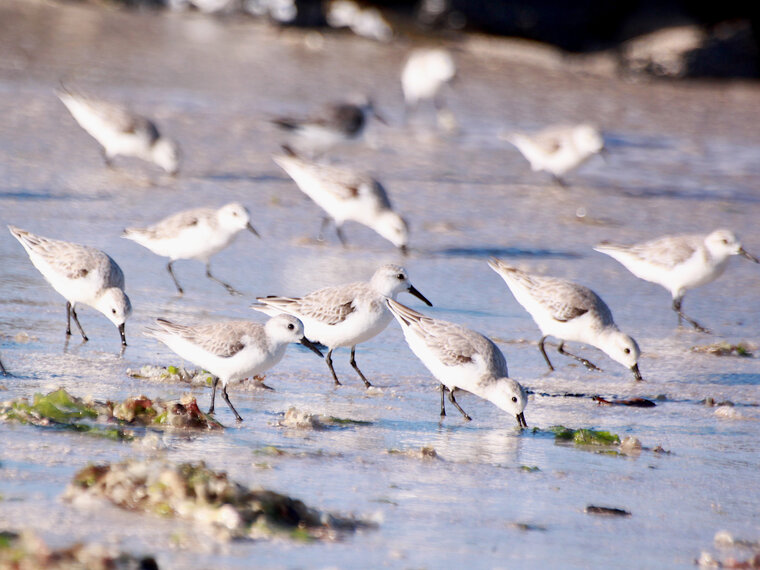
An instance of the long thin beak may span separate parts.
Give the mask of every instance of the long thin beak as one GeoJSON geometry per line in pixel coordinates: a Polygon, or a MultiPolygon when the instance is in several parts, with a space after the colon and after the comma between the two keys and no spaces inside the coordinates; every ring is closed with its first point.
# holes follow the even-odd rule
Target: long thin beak
{"type": "Polygon", "coordinates": [[[388,126],[388,123],[383,116],[380,115],[377,111],[373,109],[372,112],[375,119],[379,121],[382,125],[388,126]]]}
{"type": "Polygon", "coordinates": [[[408,253],[408,248],[406,244],[399,246],[399,250],[401,251],[402,255],[407,256],[409,252],[408,253]]]}
{"type": "Polygon", "coordinates": [[[740,247],[738,253],[748,259],[756,263],[760,263],[759,259],[748,252],[742,247],[740,247]]]}
{"type": "Polygon", "coordinates": [[[520,413],[516,415],[517,422],[520,427],[523,428],[527,428],[528,426],[524,416],[524,412],[520,412],[520,413]]]}
{"type": "Polygon", "coordinates": [[[433,306],[431,302],[423,295],[412,285],[410,285],[408,289],[408,292],[421,300],[429,306],[433,306]]]}
{"type": "Polygon", "coordinates": [[[127,346],[126,338],[125,333],[125,323],[123,323],[118,326],[118,329],[121,337],[121,341],[123,346],[127,346]]]}
{"type": "Polygon", "coordinates": [[[316,346],[309,341],[306,337],[302,337],[299,342],[311,350],[321,358],[323,358],[323,355],[316,346]]]}
{"type": "Polygon", "coordinates": [[[260,235],[250,223],[248,223],[245,228],[255,235],[260,238],[261,237],[260,235]]]}
{"type": "Polygon", "coordinates": [[[638,362],[631,367],[632,372],[633,370],[634,376],[636,381],[641,381],[644,379],[641,375],[638,366],[638,362]]]}

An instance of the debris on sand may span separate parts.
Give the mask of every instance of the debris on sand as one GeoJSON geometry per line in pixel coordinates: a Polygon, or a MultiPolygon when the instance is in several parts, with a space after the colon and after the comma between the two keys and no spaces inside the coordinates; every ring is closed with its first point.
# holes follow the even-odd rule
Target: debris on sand
{"type": "Polygon", "coordinates": [[[308,507],[301,501],[269,490],[252,490],[229,479],[226,473],[211,470],[203,463],[171,463],[164,460],[129,460],[119,463],[88,466],[78,472],[65,491],[64,499],[82,505],[91,504],[91,499],[104,499],[124,509],[193,521],[209,528],[219,540],[271,537],[276,534],[302,539],[337,539],[341,533],[370,527],[374,524],[349,517],[340,517],[308,507]]]}
{"type": "Polygon", "coordinates": [[[125,570],[158,570],[158,565],[153,557],[137,557],[124,553],[116,553],[112,549],[96,544],[85,545],[78,543],[62,549],[53,549],[32,531],[24,531],[20,533],[0,530],[0,570],[76,570],[80,569],[125,570]]]}
{"type": "Polygon", "coordinates": [[[620,405],[624,406],[646,408],[654,407],[657,405],[652,401],[647,399],[641,398],[623,399],[625,400],[616,399],[608,400],[599,396],[594,396],[592,399],[600,405],[620,405]]]}
{"type": "MultiPolygon", "coordinates": [[[[126,373],[129,377],[144,380],[166,383],[182,383],[197,387],[211,387],[213,382],[213,376],[207,371],[200,369],[189,370],[183,367],[170,365],[166,366],[144,365],[138,369],[127,368],[126,373]]],[[[260,389],[273,390],[263,383],[264,376],[256,376],[251,379],[245,379],[235,382],[236,390],[242,389],[255,391],[260,389]]]]}
{"type": "Polygon", "coordinates": [[[613,434],[607,431],[600,431],[584,428],[576,430],[559,425],[550,427],[549,430],[554,433],[556,441],[572,441],[575,445],[586,446],[590,445],[605,446],[620,445],[620,439],[617,434],[613,434]]]}
{"type": "Polygon", "coordinates": [[[421,460],[431,460],[440,459],[440,457],[434,448],[430,446],[424,446],[418,449],[411,449],[403,450],[390,448],[386,453],[401,455],[421,460]]]}
{"type": "Polygon", "coordinates": [[[194,397],[188,394],[183,396],[179,401],[167,401],[152,399],[142,395],[130,397],[121,402],[87,400],[71,395],[65,389],[61,388],[47,394],[35,394],[30,402],[26,397],[0,403],[0,422],[6,421],[74,431],[115,440],[132,440],[135,436],[133,431],[125,428],[137,427],[190,429],[201,430],[220,430],[223,426],[213,418],[200,410],[194,397]]]}
{"type": "Polygon", "coordinates": [[[291,407],[284,413],[283,418],[277,423],[281,427],[300,429],[306,429],[321,430],[339,427],[364,426],[371,425],[371,422],[359,420],[340,418],[318,414],[313,414],[291,407]]]}
{"type": "Polygon", "coordinates": [[[707,345],[699,345],[691,347],[691,352],[720,356],[724,356],[745,357],[749,358],[753,357],[753,350],[756,349],[745,342],[741,342],[737,344],[733,344],[723,341],[707,345]]]}
{"type": "Polygon", "coordinates": [[[585,508],[585,512],[588,514],[592,514],[596,515],[605,516],[626,517],[631,516],[631,512],[623,509],[612,507],[590,505],[585,508]]]}

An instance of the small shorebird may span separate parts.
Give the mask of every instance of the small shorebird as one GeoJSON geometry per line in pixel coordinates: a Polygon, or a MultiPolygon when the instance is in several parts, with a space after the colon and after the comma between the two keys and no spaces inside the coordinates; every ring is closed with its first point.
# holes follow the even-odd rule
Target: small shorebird
{"type": "Polygon", "coordinates": [[[215,396],[218,382],[222,381],[222,396],[239,422],[243,420],[232,404],[227,393],[227,383],[261,374],[278,363],[283,358],[288,343],[299,342],[322,357],[321,352],[304,337],[303,324],[295,317],[288,315],[279,315],[262,324],[239,320],[218,322],[191,326],[176,324],[161,318],[156,320],[156,328],[147,329],[146,334],[161,341],[180,357],[210,372],[213,377],[211,405],[208,414],[214,413],[215,396]]]}
{"type": "Polygon", "coordinates": [[[520,427],[528,427],[523,412],[527,402],[526,392],[519,383],[508,377],[507,362],[499,348],[487,337],[457,324],[425,316],[391,299],[387,299],[387,305],[400,325],[409,347],[440,383],[441,404],[440,415],[445,416],[444,392],[449,391],[449,399],[467,421],[472,419],[455,400],[454,393],[457,389],[465,390],[491,402],[501,409],[515,416],[520,427]]]}
{"type": "Polygon", "coordinates": [[[402,89],[405,101],[405,111],[407,115],[411,110],[416,108],[422,100],[433,100],[436,108],[440,110],[443,106],[443,102],[440,96],[441,90],[445,85],[453,81],[456,76],[456,66],[450,52],[443,48],[416,48],[410,53],[402,69],[401,78],[402,89]]]}
{"type": "Polygon", "coordinates": [[[77,93],[64,89],[55,92],[81,127],[103,146],[103,156],[108,167],[112,166],[112,159],[119,155],[139,158],[156,164],[171,175],[176,175],[179,170],[180,153],[178,145],[172,140],[161,135],[154,122],[133,112],[124,106],[99,100],[77,93]]]}
{"type": "Polygon", "coordinates": [[[288,134],[288,143],[282,146],[288,151],[294,154],[305,154],[312,158],[322,154],[341,143],[357,140],[362,136],[369,118],[373,116],[382,123],[386,124],[385,120],[377,113],[371,100],[365,97],[357,103],[347,102],[327,105],[314,115],[305,118],[289,117],[281,117],[271,120],[275,125],[288,134]]]}
{"type": "Polygon", "coordinates": [[[577,360],[590,369],[599,370],[596,366],[586,359],[564,351],[564,343],[568,341],[589,344],[603,351],[611,358],[631,370],[636,380],[642,380],[638,365],[640,350],[635,340],[619,330],[608,307],[598,295],[588,288],[567,280],[530,274],[510,266],[495,258],[491,258],[488,263],[491,268],[502,277],[517,301],[526,309],[538,326],[543,335],[539,342],[539,348],[550,370],[554,369],[545,351],[544,344],[547,337],[551,335],[560,340],[558,351],[577,360]]]}
{"type": "Polygon", "coordinates": [[[719,229],[707,235],[669,235],[639,244],[623,245],[604,242],[596,246],[595,250],[610,256],[619,262],[637,277],[660,285],[670,291],[673,300],[672,308],[678,315],[678,323],[680,328],[683,318],[699,332],[710,332],[682,312],[682,301],[686,291],[715,280],[723,273],[731,256],[741,255],[758,264],[760,260],[746,251],[733,233],[729,230],[719,229]]]}
{"type": "Polygon", "coordinates": [[[428,305],[432,305],[410,282],[405,269],[396,265],[388,264],[380,267],[374,274],[369,282],[359,282],[320,289],[300,298],[278,297],[258,297],[257,302],[250,307],[270,315],[285,313],[293,315],[303,321],[307,337],[328,347],[326,361],[336,386],[340,384],[332,364],[332,351],[338,347],[351,347],[351,364],[368,388],[372,386],[355,363],[355,350],[357,345],[374,337],[384,330],[393,318],[385,306],[385,298],[395,298],[401,291],[406,291],[420,299],[428,305]]]}
{"type": "Polygon", "coordinates": [[[179,293],[183,295],[183,290],[174,274],[172,266],[175,261],[181,259],[194,259],[204,262],[206,266],[206,276],[225,287],[230,294],[241,294],[230,285],[213,276],[210,271],[210,258],[230,244],[241,230],[246,229],[259,236],[251,224],[249,211],[239,203],[230,203],[218,209],[206,208],[191,209],[173,214],[146,228],[127,228],[122,236],[138,243],[156,254],[170,259],[167,268],[179,293]]]}
{"type": "Polygon", "coordinates": [[[602,135],[594,126],[587,124],[561,125],[549,127],[535,134],[514,133],[503,137],[509,142],[515,146],[529,162],[533,171],[545,171],[551,174],[556,182],[562,186],[566,185],[562,178],[566,173],[574,169],[597,153],[603,152],[604,142],[602,135]]]}
{"type": "Polygon", "coordinates": [[[80,304],[91,306],[106,316],[118,329],[121,337],[122,345],[126,346],[125,329],[125,321],[132,311],[130,300],[124,291],[125,283],[124,274],[116,262],[105,253],[92,247],[42,237],[13,226],[8,226],[11,233],[23,246],[33,264],[53,288],[67,300],[67,324],[66,335],[71,336],[70,321],[72,315],[84,341],[88,339],[78,319],[75,305],[80,304]]]}
{"type": "Polygon", "coordinates": [[[273,160],[294,180],[300,189],[328,214],[323,220],[319,239],[323,239],[324,230],[331,218],[334,222],[337,235],[345,247],[346,241],[341,228],[345,221],[355,221],[372,229],[407,254],[408,230],[406,222],[393,210],[385,189],[379,182],[370,176],[350,169],[336,167],[306,161],[293,156],[274,156],[273,160]]]}

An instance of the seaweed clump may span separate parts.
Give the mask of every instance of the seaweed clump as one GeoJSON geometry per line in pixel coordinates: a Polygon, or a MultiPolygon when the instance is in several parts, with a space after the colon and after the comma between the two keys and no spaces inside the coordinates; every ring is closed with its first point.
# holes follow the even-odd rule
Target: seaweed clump
{"type": "Polygon", "coordinates": [[[705,345],[692,346],[691,351],[693,352],[718,356],[726,356],[745,357],[749,358],[753,357],[753,348],[745,342],[741,342],[736,344],[732,344],[725,341],[705,345]]]}
{"type": "Polygon", "coordinates": [[[7,531],[0,531],[0,570],[79,570],[83,569],[94,570],[158,570],[158,565],[153,557],[138,557],[125,553],[116,553],[102,545],[78,543],[64,549],[52,549],[38,536],[29,530],[19,533],[7,531]]]}
{"type": "Polygon", "coordinates": [[[620,439],[617,434],[613,434],[607,431],[600,431],[584,428],[575,430],[561,425],[559,426],[551,426],[550,431],[554,433],[556,441],[572,441],[575,445],[586,446],[592,445],[601,446],[620,445],[620,439]]]}
{"type": "Polygon", "coordinates": [[[268,490],[252,490],[229,479],[226,473],[211,470],[203,462],[174,464],[161,460],[128,460],[120,463],[87,466],[76,474],[66,490],[63,498],[72,502],[88,498],[103,498],[124,509],[184,519],[209,526],[219,539],[258,538],[281,534],[299,538],[334,538],[341,532],[352,531],[372,525],[353,518],[340,517],[308,507],[302,501],[268,490]]]}
{"type": "Polygon", "coordinates": [[[200,410],[194,397],[185,394],[180,401],[166,401],[140,396],[130,397],[121,402],[88,401],[70,394],[65,389],[61,388],[47,394],[35,394],[32,399],[20,398],[0,403],[0,421],[8,421],[74,431],[115,440],[132,440],[135,434],[127,428],[132,427],[170,428],[212,430],[221,429],[222,425],[213,418],[200,410]]]}

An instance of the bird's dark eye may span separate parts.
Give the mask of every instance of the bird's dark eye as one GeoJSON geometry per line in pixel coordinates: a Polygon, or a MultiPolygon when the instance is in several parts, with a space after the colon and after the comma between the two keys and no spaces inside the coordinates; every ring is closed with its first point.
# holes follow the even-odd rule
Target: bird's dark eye
{"type": "Polygon", "coordinates": [[[518,399],[516,398],[518,397],[514,396],[510,399],[512,399],[512,401],[516,403],[518,399]]]}
{"type": "Polygon", "coordinates": [[[233,212],[233,213],[232,215],[236,217],[238,216],[238,213],[237,212],[233,212]]]}
{"type": "Polygon", "coordinates": [[[398,280],[403,280],[405,279],[405,275],[401,273],[400,273],[396,276],[398,280]]]}
{"type": "Polygon", "coordinates": [[[116,312],[116,309],[112,309],[112,314],[116,314],[117,310],[116,312]]]}
{"type": "Polygon", "coordinates": [[[629,348],[625,348],[624,351],[625,354],[630,354],[630,352],[631,352],[629,348]]]}
{"type": "Polygon", "coordinates": [[[288,329],[290,330],[294,330],[295,327],[294,324],[290,323],[289,325],[288,323],[288,329]]]}
{"type": "Polygon", "coordinates": [[[727,239],[723,238],[725,239],[722,239],[722,243],[726,245],[729,243],[727,239]]]}

